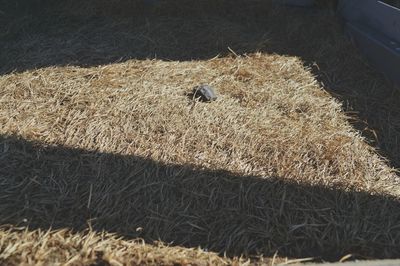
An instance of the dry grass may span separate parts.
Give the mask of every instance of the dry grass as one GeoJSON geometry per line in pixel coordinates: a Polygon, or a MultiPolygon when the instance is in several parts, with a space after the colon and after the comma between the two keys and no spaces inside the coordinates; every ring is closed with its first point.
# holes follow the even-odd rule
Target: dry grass
{"type": "Polygon", "coordinates": [[[283,56],[255,54],[247,57],[188,62],[136,61],[84,69],[75,67],[48,68],[17,74],[3,76],[0,85],[3,89],[1,99],[3,104],[0,115],[3,135],[17,135],[25,139],[44,143],[107,153],[138,156],[160,162],[197,166],[215,170],[222,169],[243,175],[276,176],[310,184],[361,190],[382,190],[388,184],[388,192],[395,192],[392,182],[394,174],[357,134],[347,122],[338,103],[322,90],[310,73],[305,70],[298,59],[283,56]],[[219,90],[220,98],[216,103],[206,104],[192,102],[187,95],[195,85],[207,82],[219,90]]]}
{"type": "Polygon", "coordinates": [[[74,234],[65,230],[53,231],[39,231],[30,232],[26,230],[10,230],[4,229],[0,231],[0,249],[2,252],[0,255],[0,263],[3,265],[31,265],[35,264],[40,265],[238,265],[247,261],[236,260],[232,260],[220,257],[216,254],[196,249],[178,248],[180,247],[169,248],[161,244],[147,245],[142,241],[138,240],[134,241],[125,241],[113,235],[104,233],[98,234],[91,232],[74,234]]]}
{"type": "MultiPolygon", "coordinates": [[[[0,81],[0,223],[46,230],[50,228],[83,231],[89,223],[94,230],[114,232],[128,239],[142,238],[148,241],[159,240],[176,245],[205,248],[232,256],[258,255],[300,258],[309,256],[334,260],[349,253],[362,257],[383,258],[399,257],[400,233],[399,181],[395,172],[350,124],[341,104],[328,93],[354,85],[355,91],[364,86],[368,92],[376,88],[388,89],[381,77],[368,68],[341,35],[335,21],[324,12],[306,15],[255,1],[249,6],[238,0],[238,8],[208,12],[203,8],[155,9],[135,18],[77,18],[68,14],[69,20],[52,20],[51,15],[39,24],[24,16],[21,24],[9,23],[2,44],[7,53],[3,54],[0,81]],[[188,95],[193,87],[202,83],[210,84],[218,90],[219,100],[209,104],[193,101],[188,95]],[[316,36],[321,47],[317,50],[315,40],[300,47],[298,31],[316,36]],[[315,68],[305,67],[314,58],[319,59],[321,75],[315,78],[315,68]],[[14,27],[32,30],[31,34],[20,34],[14,27]],[[325,72],[328,63],[335,63],[330,72],[325,72]],[[362,78],[358,84],[353,77],[362,78]]],[[[65,262],[75,257],[78,263],[89,264],[96,260],[96,251],[104,253],[103,260],[114,265],[112,260],[137,263],[141,255],[153,256],[154,263],[185,264],[180,255],[193,264],[242,263],[192,249],[147,246],[108,235],[39,231],[9,231],[3,229],[0,251],[4,263],[17,264],[29,250],[34,250],[28,258],[38,263],[40,254],[56,241],[46,263],[65,262]],[[25,244],[27,240],[42,243],[41,247],[25,244]],[[91,241],[90,248],[83,245],[87,238],[91,241]]],[[[394,155],[397,147],[387,152],[394,155]]]]}

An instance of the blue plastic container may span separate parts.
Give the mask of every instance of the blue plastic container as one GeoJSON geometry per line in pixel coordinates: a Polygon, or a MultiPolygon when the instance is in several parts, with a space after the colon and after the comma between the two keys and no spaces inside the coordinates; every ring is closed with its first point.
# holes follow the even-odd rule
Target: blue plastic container
{"type": "Polygon", "coordinates": [[[400,9],[391,5],[387,4],[382,1],[372,0],[340,0],[338,6],[338,12],[344,20],[346,32],[355,44],[365,55],[373,65],[374,65],[400,88],[400,9]]]}

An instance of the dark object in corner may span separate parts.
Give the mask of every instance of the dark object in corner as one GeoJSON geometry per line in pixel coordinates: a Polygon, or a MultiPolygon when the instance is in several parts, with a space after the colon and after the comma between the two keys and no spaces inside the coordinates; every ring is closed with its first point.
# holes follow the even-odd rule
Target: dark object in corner
{"type": "Polygon", "coordinates": [[[198,99],[203,102],[208,102],[215,101],[217,98],[216,94],[213,88],[208,85],[199,85],[201,86],[196,86],[193,90],[192,95],[194,99],[198,99]]]}
{"type": "Polygon", "coordinates": [[[377,68],[400,89],[400,9],[396,6],[400,5],[398,1],[355,0],[340,0],[338,7],[339,13],[344,22],[346,32],[352,41],[370,61],[377,68]]]}
{"type": "Polygon", "coordinates": [[[400,89],[400,0],[328,0],[324,1],[310,0],[274,0],[279,4],[290,5],[299,7],[309,7],[316,6],[330,2],[330,7],[337,10],[337,12],[344,25],[345,32],[356,47],[363,53],[370,63],[386,76],[394,85],[400,89]]]}

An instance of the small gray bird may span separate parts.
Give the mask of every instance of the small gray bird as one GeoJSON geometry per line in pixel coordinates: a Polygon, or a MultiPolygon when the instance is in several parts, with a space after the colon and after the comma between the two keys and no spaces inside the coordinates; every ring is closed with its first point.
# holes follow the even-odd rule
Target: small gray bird
{"type": "Polygon", "coordinates": [[[207,102],[215,101],[217,98],[217,96],[214,90],[211,86],[207,85],[198,85],[200,86],[196,86],[193,90],[193,95],[195,99],[199,99],[200,101],[207,102]]]}

